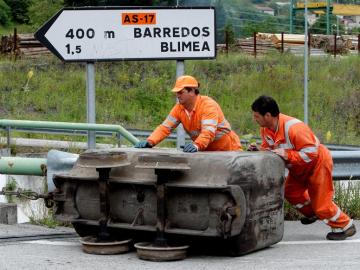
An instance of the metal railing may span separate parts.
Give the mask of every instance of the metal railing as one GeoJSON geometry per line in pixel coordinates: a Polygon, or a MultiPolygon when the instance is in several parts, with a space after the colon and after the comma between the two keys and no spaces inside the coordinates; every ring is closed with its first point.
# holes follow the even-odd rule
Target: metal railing
{"type": "Polygon", "coordinates": [[[333,177],[334,180],[360,180],[360,151],[331,151],[331,154],[334,162],[333,177]]]}
{"type": "MultiPolygon", "coordinates": [[[[146,138],[153,132],[149,130],[131,129],[126,129],[119,125],[98,124],[78,123],[58,122],[36,121],[29,121],[0,119],[0,129],[7,131],[7,143],[10,145],[11,131],[14,131],[28,133],[38,133],[73,136],[87,136],[89,130],[95,131],[97,137],[113,137],[115,132],[119,147],[120,145],[122,137],[127,138],[120,132],[120,128],[125,131],[129,138],[128,140],[134,144],[138,141],[137,137],[142,138],[146,138]],[[59,126],[66,123],[67,127],[66,129],[61,126],[59,126]]],[[[340,151],[360,151],[360,146],[327,144],[326,146],[331,150],[340,151]]],[[[166,139],[170,141],[176,141],[177,137],[176,132],[172,132],[166,139]]],[[[245,139],[241,139],[241,143],[248,145],[249,141],[245,139]]],[[[254,138],[259,145],[261,142],[260,138],[254,138]]],[[[185,139],[190,140],[189,136],[185,134],[185,139]]]]}
{"type": "MultiPolygon", "coordinates": [[[[119,147],[121,144],[121,138],[124,137],[134,145],[138,140],[136,137],[146,138],[152,133],[150,131],[135,129],[126,129],[119,125],[90,124],[84,123],[53,122],[39,121],[4,120],[0,120],[0,129],[7,131],[7,140],[8,148],[10,148],[10,143],[11,131],[16,131],[30,133],[40,133],[64,135],[87,136],[87,131],[95,131],[97,136],[108,137],[116,134],[119,147]]],[[[326,145],[331,151],[334,163],[333,180],[360,180],[360,147],[345,145],[326,145]]],[[[170,140],[176,140],[177,136],[176,133],[171,133],[167,139],[170,140]]],[[[240,140],[244,145],[248,144],[249,140],[240,140]]],[[[189,139],[188,135],[186,138],[189,139]]]]}
{"type": "Polygon", "coordinates": [[[16,120],[0,119],[0,128],[6,130],[7,134],[7,144],[9,148],[10,146],[11,131],[15,130],[30,133],[30,132],[43,133],[63,134],[72,135],[87,135],[89,131],[95,131],[96,135],[104,134],[111,135],[115,133],[117,137],[118,143],[120,144],[121,137],[123,137],[133,144],[137,143],[139,140],[135,136],[120,125],[98,124],[80,123],[60,122],[38,121],[16,120]]]}

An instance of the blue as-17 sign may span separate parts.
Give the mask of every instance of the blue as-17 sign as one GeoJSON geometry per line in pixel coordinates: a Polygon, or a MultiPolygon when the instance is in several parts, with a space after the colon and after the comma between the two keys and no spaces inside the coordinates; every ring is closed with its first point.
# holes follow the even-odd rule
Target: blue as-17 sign
{"type": "Polygon", "coordinates": [[[35,33],[35,37],[45,46],[62,60],[67,61],[94,61],[160,59],[201,59],[214,58],[216,54],[215,29],[215,11],[213,7],[190,8],[157,8],[151,7],[145,8],[113,7],[109,8],[101,7],[94,8],[65,8],[61,10],[35,33]]]}

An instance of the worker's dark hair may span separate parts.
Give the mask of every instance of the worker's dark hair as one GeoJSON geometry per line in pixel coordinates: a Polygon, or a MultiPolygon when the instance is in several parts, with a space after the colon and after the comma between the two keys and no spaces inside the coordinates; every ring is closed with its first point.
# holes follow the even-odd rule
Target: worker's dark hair
{"type": "Polygon", "coordinates": [[[185,87],[185,88],[189,93],[191,90],[195,90],[194,91],[197,96],[199,93],[199,89],[197,88],[185,87]]]}
{"type": "Polygon", "coordinates": [[[274,116],[275,117],[279,115],[280,111],[279,110],[278,104],[276,102],[272,97],[264,95],[262,95],[255,100],[251,106],[252,110],[252,111],[257,112],[264,116],[268,111],[272,116],[274,116]]]}

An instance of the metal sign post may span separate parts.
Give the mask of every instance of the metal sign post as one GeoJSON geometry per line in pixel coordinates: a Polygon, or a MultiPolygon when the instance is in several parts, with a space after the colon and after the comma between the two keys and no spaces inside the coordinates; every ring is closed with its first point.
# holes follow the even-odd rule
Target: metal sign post
{"type": "MultiPolygon", "coordinates": [[[[90,62],[89,61],[86,65],[87,79],[86,78],[87,98],[87,122],[90,123],[96,123],[95,102],[95,70],[94,63],[90,62]]],[[[96,147],[96,140],[95,131],[88,131],[88,149],[95,149],[96,147]]]]}
{"type": "MultiPolygon", "coordinates": [[[[95,123],[95,79],[94,62],[105,61],[146,60],[178,60],[176,76],[184,74],[184,59],[211,59],[216,57],[215,22],[215,9],[210,7],[84,7],[82,8],[63,8],[47,22],[35,33],[35,37],[54,54],[62,60],[68,62],[87,62],[87,118],[89,123],[95,123]]],[[[88,142],[89,148],[95,148],[95,134],[90,132],[88,142]]],[[[180,141],[179,146],[184,144],[180,141]]]]}
{"type": "MultiPolygon", "coordinates": [[[[182,145],[183,147],[185,144],[185,132],[182,124],[179,124],[177,128],[177,149],[180,150],[182,145]]],[[[185,66],[184,61],[177,61],[176,66],[176,78],[180,77],[180,76],[184,75],[185,71],[185,66]]],[[[178,100],[177,101],[178,103],[178,100]]]]}
{"type": "Polygon", "coordinates": [[[305,22],[304,45],[304,123],[308,124],[308,17],[307,0],[305,0],[305,9],[304,18],[305,22]]]}

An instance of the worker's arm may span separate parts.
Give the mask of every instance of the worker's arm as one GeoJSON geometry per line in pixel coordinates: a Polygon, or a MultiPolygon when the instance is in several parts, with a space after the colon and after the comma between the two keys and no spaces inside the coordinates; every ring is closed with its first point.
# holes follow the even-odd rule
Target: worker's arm
{"type": "Polygon", "coordinates": [[[163,122],[163,123],[159,125],[147,139],[148,142],[153,146],[157,145],[159,143],[171,133],[173,129],[177,127],[178,126],[180,122],[179,117],[179,110],[178,105],[175,105],[169,114],[163,122]]]}
{"type": "Polygon", "coordinates": [[[194,142],[194,143],[200,152],[201,151],[205,150],[208,146],[215,138],[215,133],[217,129],[218,121],[219,118],[217,109],[216,104],[210,103],[208,105],[204,107],[201,117],[201,131],[199,135],[194,142]]]}
{"type": "Polygon", "coordinates": [[[294,147],[294,149],[284,149],[283,157],[287,162],[288,164],[295,165],[304,165],[309,163],[315,160],[317,160],[318,156],[318,151],[319,141],[313,133],[310,128],[303,123],[300,123],[290,128],[289,133],[289,138],[291,143],[294,147]]]}

